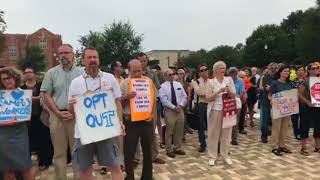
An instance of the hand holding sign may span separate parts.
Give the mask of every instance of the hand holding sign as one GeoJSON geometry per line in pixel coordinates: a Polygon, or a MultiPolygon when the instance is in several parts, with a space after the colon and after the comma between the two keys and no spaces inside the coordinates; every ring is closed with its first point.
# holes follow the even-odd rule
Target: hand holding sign
{"type": "Polygon", "coordinates": [[[114,97],[112,91],[103,91],[101,92],[95,92],[87,93],[80,97],[78,97],[75,105],[75,109],[77,125],[79,129],[80,139],[83,145],[91,143],[100,141],[124,134],[125,134],[123,126],[119,121],[114,97]]]}

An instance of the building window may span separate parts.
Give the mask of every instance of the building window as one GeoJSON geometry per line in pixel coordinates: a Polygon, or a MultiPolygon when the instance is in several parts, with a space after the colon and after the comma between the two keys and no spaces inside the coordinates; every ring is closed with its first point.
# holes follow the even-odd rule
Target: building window
{"type": "Polygon", "coordinates": [[[39,47],[42,49],[47,49],[47,41],[45,39],[41,39],[39,43],[39,47]]]}
{"type": "Polygon", "coordinates": [[[11,59],[16,59],[17,57],[17,47],[15,46],[10,46],[8,47],[10,58],[11,59]]]}

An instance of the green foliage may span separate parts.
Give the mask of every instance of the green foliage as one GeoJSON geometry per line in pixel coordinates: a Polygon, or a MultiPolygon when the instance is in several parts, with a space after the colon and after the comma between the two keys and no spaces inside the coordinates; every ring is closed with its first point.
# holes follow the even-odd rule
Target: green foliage
{"type": "Polygon", "coordinates": [[[224,45],[216,47],[211,50],[207,52],[206,50],[202,49],[196,52],[192,53],[188,56],[182,59],[186,67],[192,67],[196,68],[201,64],[206,64],[209,66],[207,67],[212,67],[214,63],[220,60],[224,61],[229,66],[241,66],[242,64],[243,47],[245,47],[240,43],[235,46],[236,47],[228,46],[224,45]]]}
{"type": "Polygon", "coordinates": [[[269,24],[271,25],[266,25],[260,26],[247,38],[246,42],[245,53],[244,58],[247,65],[263,66],[267,65],[270,61],[279,62],[290,61],[289,58],[289,40],[287,35],[284,31],[280,26],[273,24],[269,24]]]}
{"type": "Polygon", "coordinates": [[[82,36],[79,40],[81,47],[81,51],[86,47],[94,47],[98,49],[100,58],[101,66],[105,68],[109,64],[113,61],[118,60],[124,64],[125,64],[139,52],[141,51],[141,43],[143,39],[143,35],[135,32],[132,26],[129,22],[125,22],[119,21],[121,22],[113,22],[110,26],[106,26],[102,32],[94,32],[90,31],[88,35],[82,36]]]}
{"type": "Polygon", "coordinates": [[[46,63],[47,61],[45,56],[43,53],[42,49],[37,46],[26,47],[26,56],[23,58],[18,60],[17,63],[18,67],[21,69],[23,69],[27,67],[31,67],[33,68],[35,72],[42,72],[46,70],[46,63]]]}
{"type": "Polygon", "coordinates": [[[308,63],[313,61],[314,60],[319,60],[320,58],[320,25],[319,27],[320,19],[320,11],[319,7],[318,9],[311,8],[304,13],[304,19],[303,17],[302,27],[298,33],[296,38],[295,45],[298,51],[297,52],[297,61],[302,62],[308,63]]]}

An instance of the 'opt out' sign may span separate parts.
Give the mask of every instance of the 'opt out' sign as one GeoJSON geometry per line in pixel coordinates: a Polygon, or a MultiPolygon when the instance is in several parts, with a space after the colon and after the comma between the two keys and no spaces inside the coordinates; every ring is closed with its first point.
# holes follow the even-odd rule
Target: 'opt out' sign
{"type": "Polygon", "coordinates": [[[121,135],[121,129],[118,118],[117,113],[114,97],[112,91],[105,91],[101,92],[88,93],[81,97],[77,98],[77,102],[75,106],[76,119],[79,130],[81,143],[84,145],[87,144],[100,141],[111,138],[117,136],[121,135]]]}

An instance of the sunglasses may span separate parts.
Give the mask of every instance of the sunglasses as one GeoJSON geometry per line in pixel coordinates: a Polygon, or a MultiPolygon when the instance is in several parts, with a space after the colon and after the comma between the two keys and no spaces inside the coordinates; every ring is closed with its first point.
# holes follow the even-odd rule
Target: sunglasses
{"type": "Polygon", "coordinates": [[[200,72],[205,72],[209,69],[201,69],[200,72]]]}
{"type": "Polygon", "coordinates": [[[175,73],[171,73],[171,74],[168,75],[170,76],[177,75],[175,73]]]}
{"type": "Polygon", "coordinates": [[[318,70],[320,68],[318,67],[312,67],[311,70],[318,70]]]}

